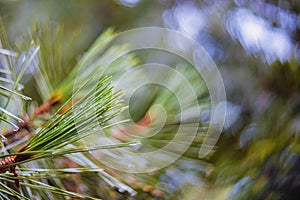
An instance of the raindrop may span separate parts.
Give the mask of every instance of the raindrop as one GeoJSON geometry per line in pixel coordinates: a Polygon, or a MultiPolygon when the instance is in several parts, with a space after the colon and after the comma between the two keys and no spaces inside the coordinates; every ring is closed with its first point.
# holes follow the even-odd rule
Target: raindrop
{"type": "Polygon", "coordinates": [[[28,101],[33,100],[31,98],[26,96],[22,96],[22,98],[26,101],[28,101]]]}
{"type": "Polygon", "coordinates": [[[127,167],[131,169],[135,168],[134,167],[134,165],[130,164],[128,164],[127,167]]]}
{"type": "Polygon", "coordinates": [[[17,90],[20,91],[24,89],[24,86],[22,84],[18,84],[17,90]]]}
{"type": "Polygon", "coordinates": [[[135,197],[135,194],[131,193],[130,196],[131,197],[135,197]]]}
{"type": "Polygon", "coordinates": [[[5,143],[7,140],[7,138],[2,135],[1,134],[2,140],[1,138],[2,143],[5,143]]]}
{"type": "Polygon", "coordinates": [[[120,189],[119,187],[118,192],[123,193],[125,192],[125,190],[121,188],[120,189]]]}
{"type": "Polygon", "coordinates": [[[19,127],[15,126],[13,129],[14,132],[17,132],[19,129],[19,127]]]}

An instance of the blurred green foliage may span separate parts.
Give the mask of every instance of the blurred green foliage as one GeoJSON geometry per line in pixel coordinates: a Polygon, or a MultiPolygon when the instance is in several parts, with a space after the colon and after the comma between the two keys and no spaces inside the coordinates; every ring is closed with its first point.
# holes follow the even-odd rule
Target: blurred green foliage
{"type": "MultiPolygon", "coordinates": [[[[175,21],[179,11],[175,9],[189,2],[194,2],[193,7],[199,8],[198,12],[204,15],[205,24],[194,39],[206,48],[218,65],[225,83],[228,100],[231,104],[239,107],[241,111],[231,125],[224,130],[214,150],[210,156],[202,160],[197,159],[198,148],[203,136],[198,134],[193,144],[182,158],[170,166],[157,173],[151,174],[127,174],[118,172],[111,169],[110,173],[134,188],[138,191],[141,199],[152,199],[155,195],[165,199],[299,199],[300,184],[299,173],[300,155],[299,137],[300,127],[300,79],[299,52],[300,30],[299,32],[300,5],[297,0],[286,1],[282,0],[260,1],[181,1],[163,0],[157,1],[143,0],[134,7],[127,7],[115,1],[101,1],[95,0],[83,1],[35,0],[21,1],[17,0],[9,1],[1,0],[0,5],[0,14],[4,23],[8,29],[8,35],[11,41],[16,41],[21,33],[27,33],[27,29],[38,22],[49,21],[53,24],[63,24],[65,28],[58,30],[63,32],[66,37],[57,39],[64,49],[59,65],[64,65],[66,74],[103,30],[109,27],[115,27],[117,31],[146,26],[162,26],[179,30],[180,23],[175,21]],[[253,12],[253,16],[269,22],[269,31],[285,31],[291,44],[291,56],[283,61],[278,57],[269,59],[263,47],[255,36],[255,32],[248,34],[254,37],[254,45],[247,49],[247,43],[241,39],[240,31],[234,37],[235,30],[229,28],[230,13],[235,13],[238,8],[253,12]],[[166,22],[166,9],[175,15],[171,25],[166,22]],[[181,179],[188,179],[181,186],[176,178],[181,179]],[[296,15],[296,22],[291,19],[296,15]],[[164,190],[164,195],[159,194],[164,190]]],[[[135,121],[139,121],[155,101],[160,97],[165,106],[170,108],[169,113],[172,118],[172,109],[176,110],[177,103],[170,92],[149,86],[141,89],[131,101],[133,105],[130,111],[135,121]],[[144,100],[143,90],[151,90],[151,94],[144,100]]],[[[35,83],[29,76],[22,81],[26,84],[24,93],[39,101],[43,101],[38,92],[32,89],[35,83]]],[[[151,147],[161,147],[164,143],[162,134],[144,141],[151,147]]],[[[96,195],[109,199],[128,198],[113,192],[109,195],[101,190],[96,195]]],[[[164,131],[171,132],[176,130],[175,124],[169,124],[164,131]]],[[[89,182],[90,176],[82,181],[87,185],[93,185],[89,182]]],[[[64,75],[60,71],[58,79],[63,79],[64,75]]],[[[278,47],[287,44],[278,42],[278,47]]],[[[47,70],[55,70],[54,65],[47,70]]],[[[187,12],[184,16],[195,13],[187,12]]],[[[202,21],[198,17],[196,22],[202,21]]],[[[189,31],[189,27],[182,31],[189,31]]],[[[202,84],[195,81],[195,85],[202,84]]]]}

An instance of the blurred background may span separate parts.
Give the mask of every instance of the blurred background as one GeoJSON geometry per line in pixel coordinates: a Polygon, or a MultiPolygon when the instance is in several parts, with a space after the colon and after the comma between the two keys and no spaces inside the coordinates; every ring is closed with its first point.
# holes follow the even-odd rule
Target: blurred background
{"type": "MultiPolygon", "coordinates": [[[[226,106],[227,112],[224,129],[212,154],[201,160],[197,158],[197,144],[184,155],[186,159],[180,160],[157,174],[127,174],[108,169],[109,172],[137,190],[148,194],[140,194],[140,199],[160,198],[165,199],[299,199],[300,195],[300,145],[299,141],[300,125],[300,42],[300,0],[294,0],[186,0],[117,0],[113,1],[83,0],[68,1],[54,0],[0,0],[0,15],[8,33],[9,39],[17,42],[20,35],[25,34],[32,25],[38,22],[49,21],[54,24],[63,24],[66,39],[63,43],[65,53],[71,63],[76,61],[91,45],[99,35],[109,27],[113,27],[118,32],[140,27],[164,27],[178,31],[190,37],[202,45],[216,63],[224,81],[227,99],[220,107],[226,106]]],[[[133,100],[135,106],[130,111],[135,121],[147,125],[147,120],[144,116],[158,92],[150,85],[147,89],[154,92],[145,99],[138,96],[133,100]]],[[[42,99],[33,88],[31,76],[27,75],[22,82],[25,86],[24,93],[41,103],[42,99]]],[[[164,94],[168,101],[177,103],[171,95],[164,94]]],[[[107,199],[121,199],[126,197],[110,195],[107,199]]],[[[195,81],[195,86],[203,83],[195,81]]],[[[150,143],[160,139],[152,140],[146,141],[150,143]]]]}

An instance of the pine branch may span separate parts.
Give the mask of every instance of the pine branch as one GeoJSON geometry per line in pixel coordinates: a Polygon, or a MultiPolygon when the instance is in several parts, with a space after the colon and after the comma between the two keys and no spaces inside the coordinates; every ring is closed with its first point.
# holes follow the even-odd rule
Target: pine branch
{"type": "MultiPolygon", "coordinates": [[[[94,46],[89,50],[82,60],[90,59],[91,63],[80,61],[79,63],[65,79],[63,82],[54,86],[50,82],[56,81],[55,75],[50,78],[50,70],[44,68],[55,61],[44,57],[51,53],[58,45],[47,46],[49,41],[45,43],[44,36],[40,37],[37,35],[29,37],[36,40],[24,40],[25,52],[18,55],[26,57],[20,65],[14,80],[4,79],[5,82],[11,84],[11,88],[15,88],[20,85],[20,81],[26,70],[33,67],[41,73],[36,81],[45,81],[41,85],[46,84],[52,87],[52,95],[28,117],[19,118],[19,123],[14,126],[20,127],[19,131],[13,130],[9,130],[4,134],[8,137],[13,136],[22,131],[34,134],[17,153],[11,153],[7,155],[0,156],[2,160],[0,163],[0,177],[4,177],[7,171],[14,174],[16,186],[20,184],[15,166],[44,158],[50,158],[82,152],[86,152],[109,148],[120,148],[135,144],[136,142],[118,144],[105,146],[68,148],[68,146],[91,134],[94,134],[101,130],[109,128],[115,124],[107,123],[123,110],[122,102],[120,99],[121,91],[113,92],[113,88],[109,77],[103,75],[100,67],[104,60],[111,56],[114,51],[110,51],[107,55],[108,43],[102,43],[98,40],[94,46]],[[36,122],[48,115],[52,118],[45,118],[45,122],[40,129],[34,135],[35,129],[39,127],[36,122]],[[75,77],[82,83],[77,88],[73,89],[75,77]],[[86,67],[85,73],[77,74],[82,67],[86,67]],[[78,131],[77,129],[82,127],[89,128],[84,131],[78,131]],[[96,65],[92,60],[97,59],[96,65]],[[91,56],[92,50],[95,54],[91,56]],[[56,110],[54,114],[51,111],[56,110]],[[103,57],[102,60],[98,57],[103,57]]],[[[12,89],[2,86],[1,89],[14,96],[28,100],[29,98],[12,89]]],[[[113,32],[108,30],[104,36],[103,41],[113,32]]],[[[61,190],[63,195],[72,196],[66,190],[61,190]]],[[[56,34],[46,28],[44,34],[56,34]]],[[[123,65],[127,65],[131,60],[124,59],[123,65]]],[[[31,185],[21,183],[21,185],[34,189],[31,185]]],[[[9,75],[12,73],[6,70],[2,70],[5,74],[9,75]]],[[[12,52],[6,51],[1,51],[7,54],[12,52]]],[[[107,181],[112,178],[105,177],[107,181]]],[[[55,63],[60,63],[59,58],[55,63]]],[[[38,184],[38,182],[33,182],[33,184],[38,184]]],[[[53,58],[58,56],[56,53],[53,58]]],[[[57,71],[52,73],[57,74],[57,71]]]]}

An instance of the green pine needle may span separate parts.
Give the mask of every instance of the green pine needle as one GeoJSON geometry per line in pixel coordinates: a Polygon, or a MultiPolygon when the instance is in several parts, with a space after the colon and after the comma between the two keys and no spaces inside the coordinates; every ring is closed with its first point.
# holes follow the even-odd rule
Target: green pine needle
{"type": "MultiPolygon", "coordinates": [[[[80,100],[63,114],[57,114],[37,133],[28,141],[24,148],[24,152],[30,151],[53,150],[62,148],[69,144],[73,143],[92,133],[95,128],[99,126],[104,129],[106,123],[120,113],[122,109],[121,101],[117,98],[121,95],[120,91],[113,93],[113,87],[112,87],[108,77],[105,77],[100,80],[98,84],[91,89],[85,97],[80,100]],[[78,131],[78,128],[82,128],[88,126],[90,129],[83,132],[78,131]]],[[[87,87],[89,85],[83,85],[87,87]]]]}
{"type": "Polygon", "coordinates": [[[4,90],[8,92],[18,96],[22,98],[24,100],[32,100],[30,97],[23,95],[15,91],[5,87],[1,86],[0,85],[0,89],[4,90]]]}

